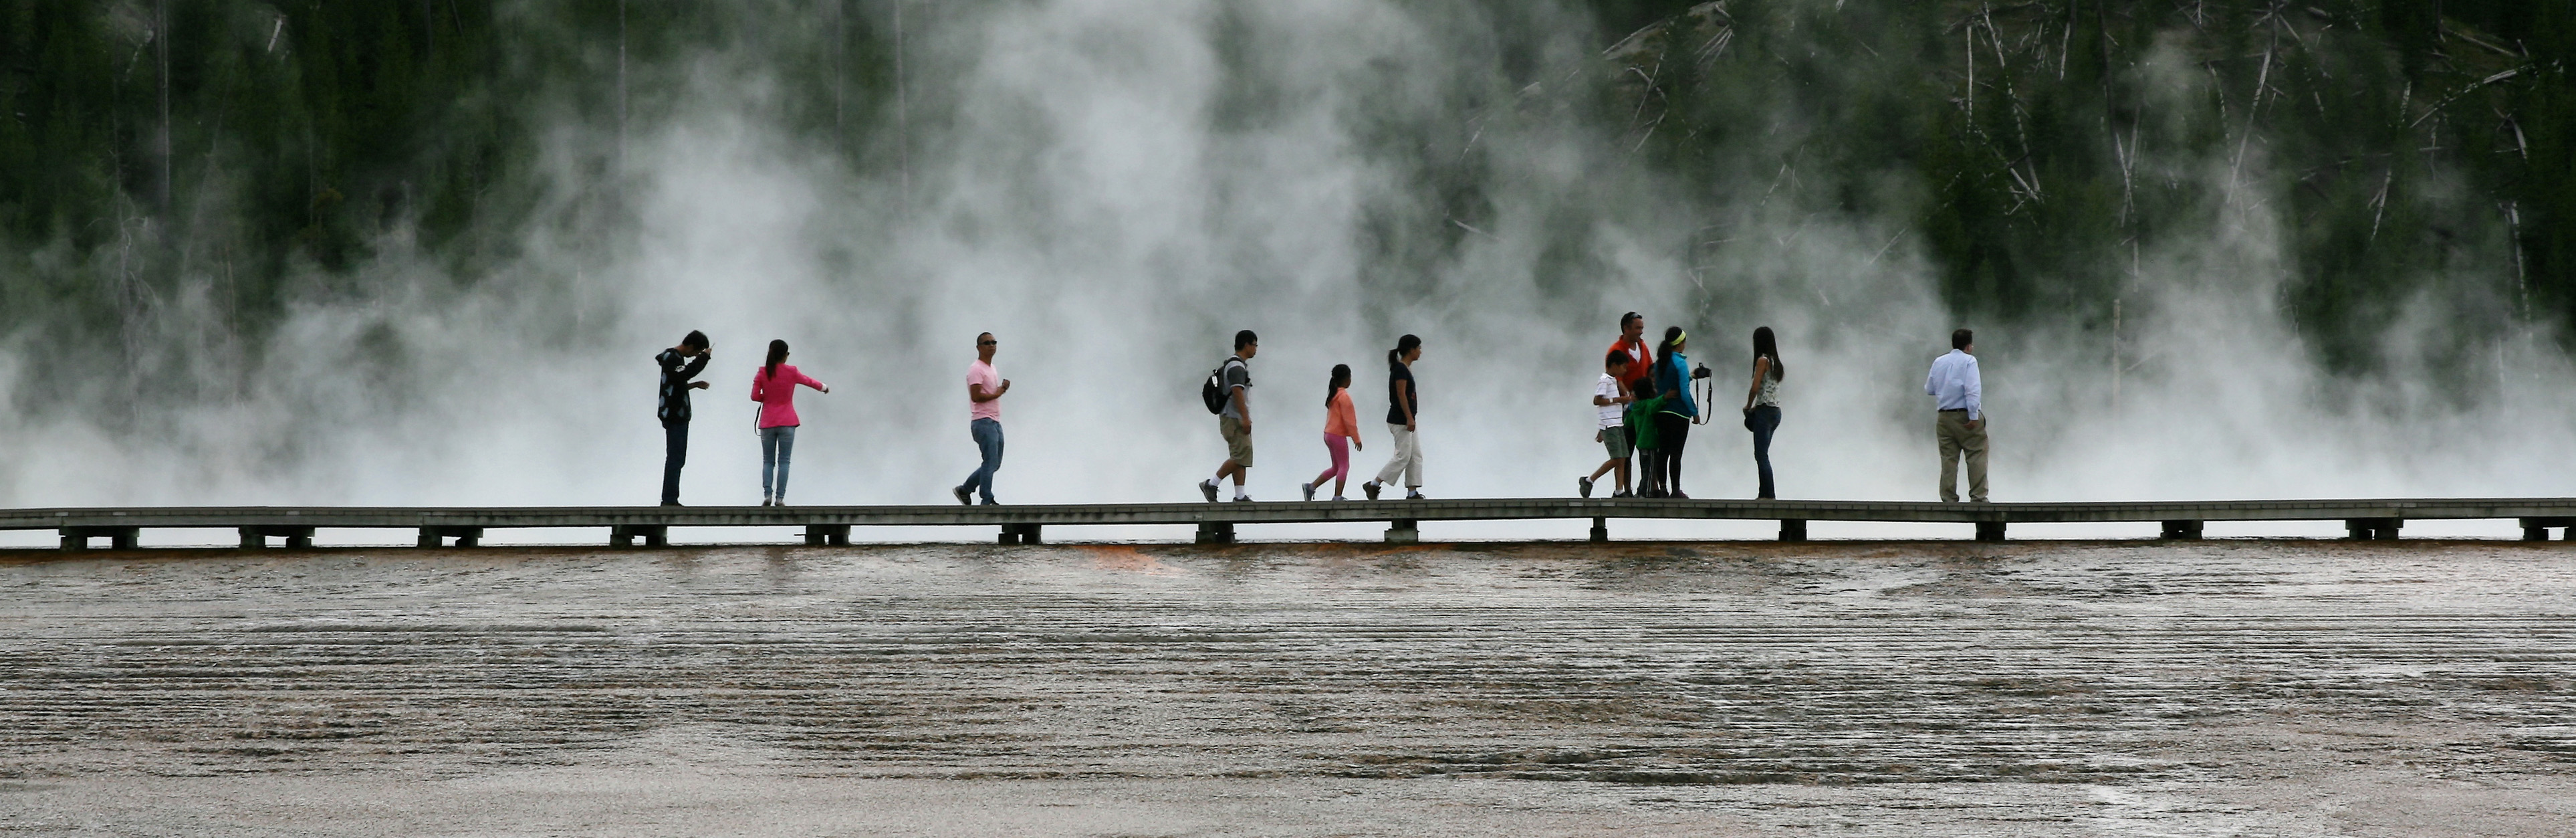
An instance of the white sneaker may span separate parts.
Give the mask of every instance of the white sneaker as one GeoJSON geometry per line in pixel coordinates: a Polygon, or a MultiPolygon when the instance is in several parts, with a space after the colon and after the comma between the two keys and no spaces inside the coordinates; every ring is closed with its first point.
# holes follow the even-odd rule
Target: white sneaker
{"type": "Polygon", "coordinates": [[[1313,501],[1316,491],[1316,486],[1312,483],[1302,483],[1300,487],[1303,499],[1308,502],[1313,501]]]}

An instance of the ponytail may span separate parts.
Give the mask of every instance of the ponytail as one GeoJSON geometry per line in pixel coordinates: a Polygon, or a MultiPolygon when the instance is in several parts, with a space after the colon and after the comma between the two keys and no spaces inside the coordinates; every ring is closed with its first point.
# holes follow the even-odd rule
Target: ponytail
{"type": "Polygon", "coordinates": [[[1405,334],[1399,339],[1395,348],[1389,352],[1388,357],[1390,364],[1401,363],[1405,354],[1421,345],[1421,340],[1414,334],[1405,334]]]}
{"type": "Polygon", "coordinates": [[[1335,396],[1350,383],[1352,375],[1351,371],[1347,364],[1336,364],[1332,369],[1329,375],[1327,397],[1324,405],[1329,409],[1335,396]]]}
{"type": "Polygon", "coordinates": [[[777,366],[784,361],[788,354],[788,345],[784,340],[773,339],[768,346],[765,367],[765,378],[775,378],[777,366]]]}

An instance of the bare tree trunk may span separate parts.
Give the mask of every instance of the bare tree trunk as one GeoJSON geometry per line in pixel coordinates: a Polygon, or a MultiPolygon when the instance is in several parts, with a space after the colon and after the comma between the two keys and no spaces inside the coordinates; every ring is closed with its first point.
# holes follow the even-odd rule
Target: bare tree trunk
{"type": "Polygon", "coordinates": [[[622,171],[626,158],[628,93],[627,72],[627,47],[628,37],[626,0],[619,0],[619,29],[617,80],[617,90],[615,100],[616,133],[612,177],[622,171]]]}
{"type": "Polygon", "coordinates": [[[846,59],[847,32],[846,23],[846,10],[847,0],[831,0],[833,27],[832,57],[835,140],[835,150],[846,155],[847,147],[845,122],[846,80],[847,76],[846,59]]]}
{"type": "Polygon", "coordinates": [[[908,153],[909,136],[908,125],[908,107],[905,70],[905,38],[902,15],[904,0],[893,0],[893,19],[895,34],[895,88],[897,103],[897,145],[900,183],[899,211],[908,212],[910,204],[910,179],[908,153]]]}
{"type": "Polygon", "coordinates": [[[172,200],[171,175],[172,163],[170,111],[169,48],[170,31],[167,0],[157,0],[155,7],[154,38],[158,68],[158,106],[160,118],[156,141],[160,171],[156,180],[155,201],[157,214],[165,226],[170,223],[172,200]]]}

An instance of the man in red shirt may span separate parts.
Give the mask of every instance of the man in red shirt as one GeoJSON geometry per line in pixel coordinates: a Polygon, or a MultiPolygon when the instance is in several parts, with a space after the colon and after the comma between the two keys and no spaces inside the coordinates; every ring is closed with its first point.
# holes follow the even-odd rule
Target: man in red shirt
{"type": "MultiPolygon", "coordinates": [[[[1653,352],[1642,339],[1645,327],[1641,316],[1632,310],[1620,318],[1621,336],[1610,348],[1610,352],[1627,355],[1631,360],[1625,367],[1623,383],[1627,392],[1633,394],[1643,392],[1641,388],[1652,378],[1653,352]]],[[[1637,429],[1632,424],[1624,429],[1631,441],[1638,438],[1637,429]]],[[[1615,495],[1626,494],[1629,490],[1623,478],[1623,486],[1615,495]]],[[[1638,488],[1641,494],[1646,482],[1640,481],[1638,488]]],[[[1648,453],[1643,449],[1635,449],[1634,454],[1648,453]]]]}
{"type": "Polygon", "coordinates": [[[1641,316],[1635,312],[1627,312],[1620,320],[1621,336],[1610,349],[1631,354],[1632,360],[1628,367],[1629,376],[1626,382],[1633,389],[1636,383],[1651,377],[1653,363],[1652,350],[1641,340],[1645,327],[1641,316]]]}

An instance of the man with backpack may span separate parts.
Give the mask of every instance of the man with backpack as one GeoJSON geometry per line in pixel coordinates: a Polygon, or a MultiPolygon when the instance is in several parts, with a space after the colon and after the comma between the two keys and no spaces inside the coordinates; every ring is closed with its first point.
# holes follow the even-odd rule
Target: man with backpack
{"type": "Polygon", "coordinates": [[[1201,482],[1199,487],[1206,500],[1212,503],[1218,500],[1219,482],[1231,474],[1234,484],[1233,501],[1250,502],[1244,486],[1246,474],[1253,461],[1252,422],[1248,405],[1248,395],[1251,384],[1247,362],[1258,353],[1257,337],[1250,329],[1237,332],[1234,341],[1234,353],[1217,368],[1203,385],[1202,396],[1206,406],[1220,417],[1219,427],[1229,455],[1212,478],[1201,482]]]}

